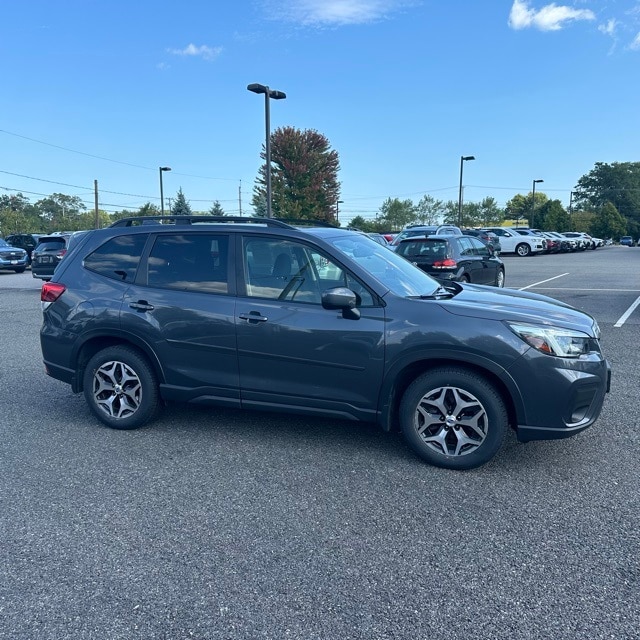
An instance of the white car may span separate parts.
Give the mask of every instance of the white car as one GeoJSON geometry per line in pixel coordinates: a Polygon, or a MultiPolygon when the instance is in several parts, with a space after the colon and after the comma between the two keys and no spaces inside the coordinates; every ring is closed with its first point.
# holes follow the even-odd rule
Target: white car
{"type": "Polygon", "coordinates": [[[517,230],[507,227],[486,227],[484,230],[493,232],[497,235],[501,246],[501,253],[514,253],[519,256],[524,257],[534,254],[543,252],[546,248],[546,243],[543,237],[534,234],[528,235],[521,235],[517,230]]]}
{"type": "Polygon", "coordinates": [[[595,250],[596,248],[604,245],[604,240],[598,238],[594,238],[588,234],[583,232],[564,232],[562,235],[566,237],[581,240],[585,248],[595,250]]]}

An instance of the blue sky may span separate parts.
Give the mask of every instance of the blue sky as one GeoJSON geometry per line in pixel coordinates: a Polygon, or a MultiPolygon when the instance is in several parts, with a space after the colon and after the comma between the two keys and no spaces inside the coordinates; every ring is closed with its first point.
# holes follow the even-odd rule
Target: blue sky
{"type": "Polygon", "coordinates": [[[206,210],[218,199],[227,213],[239,213],[239,193],[247,215],[265,133],[264,98],[246,91],[247,84],[260,83],[287,93],[287,100],[271,101],[271,129],[287,125],[324,134],[340,156],[341,222],[358,215],[371,219],[387,197],[418,200],[426,193],[443,200],[457,200],[461,154],[477,158],[464,164],[464,201],[493,196],[502,207],[516,193],[529,193],[533,179],[544,179],[535,189],[567,204],[575,182],[598,162],[640,161],[640,0],[576,0],[556,4],[535,0],[208,0],[173,2],[138,0],[25,0],[1,4],[0,15],[4,27],[0,45],[3,97],[0,108],[0,194],[21,191],[33,202],[55,191],[80,196],[92,209],[94,180],[98,180],[100,207],[108,211],[136,208],[149,201],[159,205],[159,165],[173,167],[164,177],[164,197],[173,197],[181,186],[193,210],[206,210]]]}

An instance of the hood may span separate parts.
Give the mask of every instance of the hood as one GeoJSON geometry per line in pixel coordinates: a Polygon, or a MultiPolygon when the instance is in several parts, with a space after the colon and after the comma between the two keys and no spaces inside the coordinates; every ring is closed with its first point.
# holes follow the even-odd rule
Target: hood
{"type": "Polygon", "coordinates": [[[599,338],[599,327],[590,315],[571,306],[546,296],[528,292],[484,286],[466,284],[460,286],[460,291],[451,299],[439,302],[444,309],[451,314],[492,320],[525,322],[580,330],[592,337],[599,338]]]}

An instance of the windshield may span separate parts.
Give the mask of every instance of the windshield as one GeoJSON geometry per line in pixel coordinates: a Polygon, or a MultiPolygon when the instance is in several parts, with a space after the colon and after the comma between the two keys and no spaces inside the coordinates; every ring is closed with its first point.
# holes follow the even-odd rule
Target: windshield
{"type": "Polygon", "coordinates": [[[370,238],[364,235],[354,233],[337,237],[331,240],[332,244],[341,252],[356,262],[396,295],[404,297],[431,295],[441,287],[436,281],[410,262],[389,249],[380,245],[370,238]]]}

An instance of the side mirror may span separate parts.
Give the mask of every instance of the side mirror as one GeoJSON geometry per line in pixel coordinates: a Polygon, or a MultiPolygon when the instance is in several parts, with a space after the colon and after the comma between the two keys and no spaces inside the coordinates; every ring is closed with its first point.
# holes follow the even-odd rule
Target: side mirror
{"type": "Polygon", "coordinates": [[[346,287],[337,287],[323,291],[322,298],[322,304],[323,308],[331,310],[342,310],[343,317],[347,319],[360,319],[360,311],[356,308],[357,302],[357,298],[355,293],[346,287]]]}

